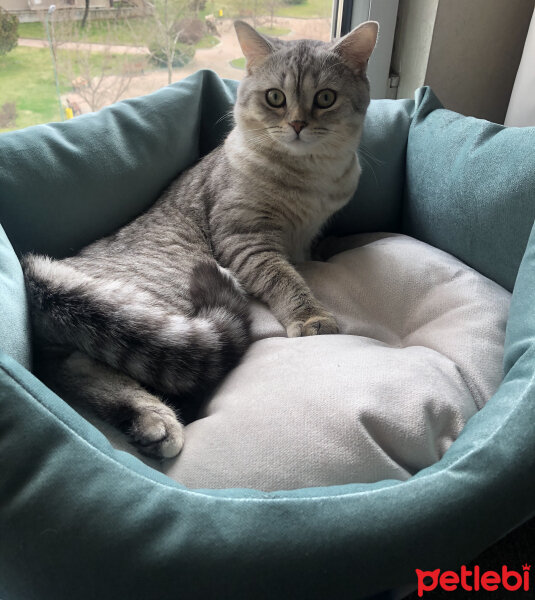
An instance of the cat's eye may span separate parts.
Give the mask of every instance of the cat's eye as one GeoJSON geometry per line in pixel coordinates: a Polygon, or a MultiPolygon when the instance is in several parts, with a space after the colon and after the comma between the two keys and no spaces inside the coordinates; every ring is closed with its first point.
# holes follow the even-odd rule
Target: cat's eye
{"type": "Polygon", "coordinates": [[[321,108],[328,108],[332,106],[336,100],[336,94],[333,90],[325,89],[318,92],[315,96],[314,101],[315,105],[321,108]]]}
{"type": "Polygon", "coordinates": [[[277,108],[282,106],[286,103],[286,98],[284,94],[281,90],[275,89],[269,89],[266,93],[266,100],[269,105],[277,108]]]}

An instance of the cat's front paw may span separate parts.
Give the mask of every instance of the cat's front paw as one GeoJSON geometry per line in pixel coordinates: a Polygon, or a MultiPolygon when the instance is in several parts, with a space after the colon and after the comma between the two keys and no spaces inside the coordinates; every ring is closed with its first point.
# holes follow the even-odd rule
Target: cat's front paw
{"type": "Polygon", "coordinates": [[[167,406],[162,404],[162,406],[146,407],[133,420],[129,433],[132,443],[144,454],[156,458],[170,458],[178,455],[184,445],[184,433],[183,426],[178,420],[173,410],[167,406]]]}
{"type": "Polygon", "coordinates": [[[339,333],[339,329],[336,320],[331,316],[314,316],[304,321],[297,321],[290,324],[287,328],[287,337],[296,337],[316,335],[335,334],[339,333]]]}

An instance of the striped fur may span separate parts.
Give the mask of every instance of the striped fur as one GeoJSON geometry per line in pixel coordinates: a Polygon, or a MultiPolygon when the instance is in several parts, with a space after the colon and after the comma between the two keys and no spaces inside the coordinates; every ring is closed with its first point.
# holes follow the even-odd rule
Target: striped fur
{"type": "Polygon", "coordinates": [[[356,150],[369,97],[362,49],[356,59],[346,48],[363,44],[371,53],[369,26],[337,44],[303,41],[286,43],[262,37],[243,23],[236,26],[250,71],[240,87],[235,112],[236,126],[222,145],[173,182],[151,209],[112,235],[83,249],[78,255],[61,260],[28,254],[23,260],[33,318],[40,377],[66,397],[90,405],[98,415],[123,430],[141,450],[154,456],[168,457],[180,452],[184,436],[173,409],[161,400],[161,395],[197,399],[207,394],[240,359],[249,344],[248,292],[267,303],[291,336],[338,332],[334,318],[318,303],[292,264],[309,256],[310,245],[327,219],[347,202],[354,193],[360,173],[356,150]],[[334,107],[322,111],[312,102],[316,91],[326,88],[337,91],[334,107]],[[284,91],[287,106],[275,109],[267,105],[265,91],[275,87],[284,91]],[[265,55],[251,57],[251,44],[261,43],[265,55]],[[298,119],[308,125],[299,133],[287,121],[298,119]]]}
{"type": "Polygon", "coordinates": [[[158,309],[151,301],[150,295],[120,281],[103,284],[76,270],[40,257],[28,256],[25,260],[27,279],[37,337],[42,340],[81,351],[90,356],[165,394],[182,395],[199,392],[200,387],[208,390],[215,385],[226,372],[236,364],[248,343],[248,325],[246,299],[233,282],[220,271],[216,263],[199,263],[194,269],[190,286],[194,311],[189,315],[158,309]]]}

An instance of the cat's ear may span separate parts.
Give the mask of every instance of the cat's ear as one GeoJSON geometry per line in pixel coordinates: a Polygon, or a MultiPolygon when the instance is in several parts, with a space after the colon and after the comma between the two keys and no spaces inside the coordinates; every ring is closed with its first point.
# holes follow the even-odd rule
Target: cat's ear
{"type": "Polygon", "coordinates": [[[379,24],[375,21],[368,21],[363,23],[339,40],[334,47],[333,50],[341,56],[345,63],[356,71],[364,71],[370,56],[376,44],[379,27],[379,24]]]}
{"type": "Polygon", "coordinates": [[[233,22],[241,48],[246,60],[246,66],[249,73],[256,67],[263,63],[274,50],[273,47],[267,39],[260,34],[252,27],[246,23],[240,20],[233,22]]]}

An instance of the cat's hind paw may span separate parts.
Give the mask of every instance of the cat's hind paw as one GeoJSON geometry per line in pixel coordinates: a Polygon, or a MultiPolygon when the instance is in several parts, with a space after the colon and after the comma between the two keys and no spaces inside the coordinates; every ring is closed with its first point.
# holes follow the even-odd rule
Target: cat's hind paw
{"type": "Polygon", "coordinates": [[[179,454],[184,444],[184,427],[178,420],[173,410],[164,404],[160,406],[144,408],[133,420],[129,433],[132,443],[144,454],[158,459],[171,458],[179,454]]]}

